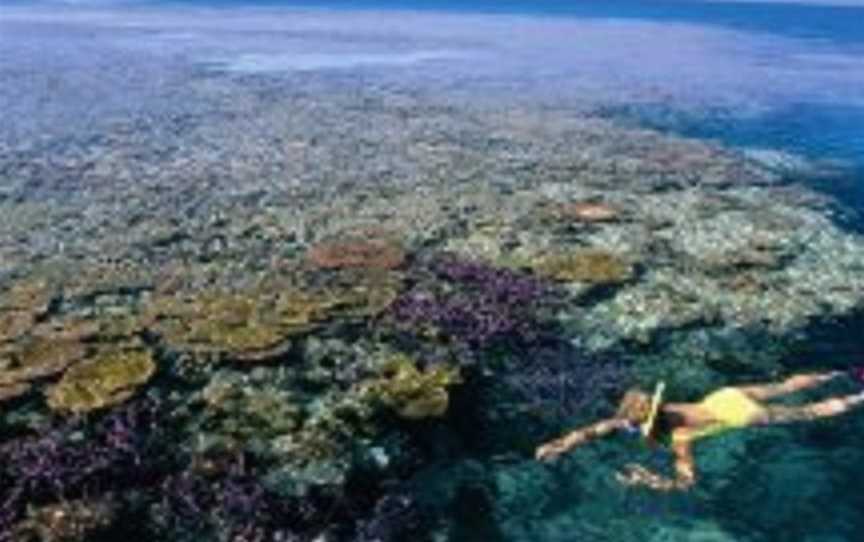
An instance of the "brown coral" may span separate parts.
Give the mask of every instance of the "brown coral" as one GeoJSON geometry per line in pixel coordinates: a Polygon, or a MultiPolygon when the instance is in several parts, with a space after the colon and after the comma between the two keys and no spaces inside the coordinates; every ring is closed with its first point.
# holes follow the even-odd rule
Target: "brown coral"
{"type": "Polygon", "coordinates": [[[52,409],[77,413],[86,412],[122,403],[133,395],[136,389],[148,381],[156,371],[156,366],[150,353],[146,351],[116,351],[103,353],[94,358],[86,360],[73,366],[65,372],[60,381],[48,389],[46,393],[49,405],[52,409]]]}
{"type": "Polygon", "coordinates": [[[372,269],[394,269],[402,265],[405,259],[405,252],[401,245],[395,241],[379,238],[349,237],[351,236],[322,242],[310,248],[306,255],[307,261],[315,267],[325,269],[361,268],[372,269]]]}
{"type": "Polygon", "coordinates": [[[554,254],[540,258],[533,266],[538,274],[558,280],[563,281],[585,282],[591,284],[613,284],[623,282],[631,278],[633,273],[632,266],[622,258],[614,254],[599,249],[584,249],[564,254],[554,254]]]}

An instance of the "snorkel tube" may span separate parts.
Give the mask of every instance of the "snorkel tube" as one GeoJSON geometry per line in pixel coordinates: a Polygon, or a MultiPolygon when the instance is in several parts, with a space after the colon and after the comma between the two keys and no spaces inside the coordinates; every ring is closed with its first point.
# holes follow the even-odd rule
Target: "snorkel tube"
{"type": "Polygon", "coordinates": [[[665,382],[660,381],[656,386],[652,399],[648,418],[639,426],[643,437],[647,438],[651,435],[654,428],[662,399],[665,389],[665,382]]]}

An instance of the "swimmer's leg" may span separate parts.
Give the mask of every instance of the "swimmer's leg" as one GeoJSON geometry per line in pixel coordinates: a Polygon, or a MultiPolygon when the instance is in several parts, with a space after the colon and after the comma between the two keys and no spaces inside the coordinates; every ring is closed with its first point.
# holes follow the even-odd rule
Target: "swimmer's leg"
{"type": "Polygon", "coordinates": [[[779,383],[772,383],[740,386],[735,387],[756,401],[765,400],[818,386],[839,376],[846,375],[841,371],[834,371],[825,373],[815,373],[794,375],[779,383]]]}
{"type": "Polygon", "coordinates": [[[758,425],[765,425],[791,423],[801,421],[808,421],[840,415],[850,411],[857,407],[864,406],[864,391],[857,394],[833,398],[796,407],[778,406],[771,405],[764,408],[764,414],[754,423],[758,425]]]}

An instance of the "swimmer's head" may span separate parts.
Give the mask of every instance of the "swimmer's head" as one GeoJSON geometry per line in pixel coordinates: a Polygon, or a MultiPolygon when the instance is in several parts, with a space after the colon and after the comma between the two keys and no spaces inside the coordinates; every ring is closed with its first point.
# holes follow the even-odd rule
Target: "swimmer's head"
{"type": "Polygon", "coordinates": [[[650,395],[639,389],[633,388],[626,392],[619,405],[616,415],[617,418],[627,421],[631,426],[637,427],[649,419],[651,412],[651,405],[652,399],[650,395]]]}

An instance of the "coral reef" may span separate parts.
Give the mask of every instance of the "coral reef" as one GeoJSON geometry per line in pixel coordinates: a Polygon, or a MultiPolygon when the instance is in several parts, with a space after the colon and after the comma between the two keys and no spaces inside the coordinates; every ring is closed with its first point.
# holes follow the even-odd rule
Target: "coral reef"
{"type": "Polygon", "coordinates": [[[121,403],[130,398],[140,386],[146,383],[156,371],[156,366],[150,353],[146,351],[109,351],[75,365],[65,372],[58,383],[48,388],[46,394],[49,406],[56,410],[80,413],[103,408],[121,403]]]}
{"type": "Polygon", "coordinates": [[[16,438],[0,445],[0,542],[11,542],[20,540],[14,534],[29,505],[79,499],[83,496],[92,497],[113,490],[147,482],[166,457],[159,447],[165,445],[156,426],[156,417],[161,404],[148,400],[132,402],[106,417],[93,427],[87,427],[82,420],[76,419],[42,428],[39,434],[16,438]]]}
{"type": "Polygon", "coordinates": [[[477,262],[444,257],[431,262],[426,270],[433,278],[400,295],[388,311],[397,328],[411,330],[416,334],[435,337],[440,335],[476,347],[488,346],[497,340],[531,341],[538,334],[537,311],[542,304],[549,299],[550,288],[541,281],[517,271],[496,268],[477,262]]]}
{"type": "Polygon", "coordinates": [[[19,522],[13,529],[15,542],[85,542],[110,526],[114,520],[115,507],[110,498],[93,501],[80,499],[28,509],[27,518],[19,522]]]}
{"type": "Polygon", "coordinates": [[[27,281],[18,281],[5,291],[0,299],[0,310],[6,311],[10,310],[27,311],[37,315],[43,314],[47,311],[50,304],[56,293],[54,289],[47,282],[40,280],[31,280],[27,281]]]}
{"type": "Polygon", "coordinates": [[[615,254],[600,249],[584,249],[562,254],[551,254],[538,259],[532,266],[539,275],[562,281],[586,282],[592,284],[615,284],[627,281],[633,276],[633,269],[631,264],[615,254]]]}
{"type": "Polygon", "coordinates": [[[0,352],[0,385],[7,386],[29,382],[61,373],[69,366],[83,359],[87,353],[87,348],[79,342],[36,338],[18,343],[4,352],[0,352]]]}
{"type": "Polygon", "coordinates": [[[15,340],[24,335],[35,325],[38,319],[46,314],[55,295],[55,291],[45,281],[17,281],[0,295],[0,344],[15,340]]]}
{"type": "Polygon", "coordinates": [[[233,359],[241,361],[258,361],[277,357],[285,351],[288,337],[313,330],[324,316],[323,311],[330,306],[330,300],[294,291],[286,291],[270,297],[256,296],[256,292],[236,293],[210,293],[189,299],[167,296],[155,299],[145,310],[147,320],[155,331],[171,346],[196,352],[211,352],[224,353],[233,359]]]}
{"type": "MultiPolygon", "coordinates": [[[[437,92],[406,93],[401,85],[327,87],[334,78],[297,78],[297,85],[276,85],[271,78],[247,77],[240,86],[250,89],[226,111],[216,78],[197,89],[194,107],[131,121],[107,115],[112,127],[99,135],[0,143],[0,441],[0,540],[87,536],[128,521],[151,540],[255,542],[421,540],[434,534],[406,535],[402,527],[416,522],[411,491],[388,483],[408,480],[443,449],[446,464],[466,450],[445,440],[491,441],[502,424],[511,432],[488,448],[510,455],[544,429],[545,415],[579,419],[601,414],[631,375],[642,384],[665,377],[677,394],[695,395],[740,373],[766,375],[778,368],[789,334],[808,322],[847,314],[864,306],[864,245],[860,236],[841,230],[836,205],[797,184],[772,185],[781,177],[717,146],[630,129],[553,104],[468,107],[469,100],[438,99],[437,92]],[[170,405],[141,424],[124,419],[131,404],[114,405],[144,388],[170,405]],[[35,400],[47,388],[50,407],[87,416],[60,416],[35,400]],[[116,513],[99,508],[107,498],[118,506],[116,513]],[[380,230],[357,230],[357,224],[380,224],[380,230]],[[445,249],[460,254],[425,260],[445,249]],[[60,417],[62,426],[41,425],[60,417]]],[[[547,517],[551,504],[528,502],[543,489],[523,491],[549,472],[518,457],[507,466],[513,483],[493,498],[463,501],[494,505],[503,496],[515,509],[495,508],[494,516],[525,523],[525,540],[578,532],[565,518],[535,530],[537,517],[547,517]]],[[[590,508],[600,500],[581,476],[572,476],[573,501],[590,508]]],[[[606,476],[591,455],[572,459],[580,473],[606,476]]]]}
{"type": "Polygon", "coordinates": [[[564,341],[556,344],[533,348],[524,353],[524,358],[503,373],[501,380],[514,391],[520,402],[520,407],[555,413],[562,419],[577,417],[583,419],[607,415],[612,401],[627,387],[631,380],[630,372],[619,359],[593,355],[564,341]]]}
{"type": "Polygon", "coordinates": [[[403,287],[402,276],[393,273],[370,270],[364,270],[360,272],[345,272],[331,276],[321,288],[333,299],[331,306],[327,311],[330,316],[336,318],[364,318],[377,316],[385,310],[395,301],[403,287]]]}
{"type": "Polygon", "coordinates": [[[394,241],[380,238],[356,237],[347,236],[342,238],[324,241],[310,248],[306,256],[308,262],[314,266],[323,269],[359,268],[376,269],[393,269],[399,267],[405,261],[405,253],[400,244],[394,241]]]}
{"type": "Polygon", "coordinates": [[[201,399],[206,406],[204,419],[202,423],[204,429],[228,436],[239,442],[248,442],[256,439],[261,440],[271,439],[277,436],[293,432],[300,425],[302,412],[296,401],[289,392],[270,386],[250,386],[235,374],[216,374],[201,392],[201,399]]]}
{"type": "Polygon", "coordinates": [[[14,340],[20,337],[30,330],[36,324],[36,317],[32,312],[21,310],[13,310],[9,311],[0,312],[0,343],[14,340]]]}
{"type": "Polygon", "coordinates": [[[372,401],[386,406],[391,409],[400,417],[411,420],[440,417],[446,413],[449,403],[448,387],[461,383],[458,369],[441,365],[430,366],[425,370],[420,370],[412,360],[405,355],[393,357],[383,368],[383,376],[360,385],[362,395],[372,401]]]}

